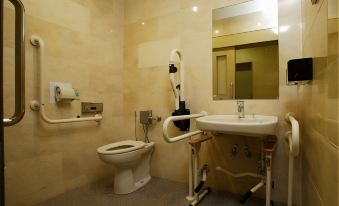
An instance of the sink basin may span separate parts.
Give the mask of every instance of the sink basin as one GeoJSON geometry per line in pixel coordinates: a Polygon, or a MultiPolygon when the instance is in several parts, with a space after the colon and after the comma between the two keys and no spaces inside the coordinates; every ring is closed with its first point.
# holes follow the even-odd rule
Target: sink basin
{"type": "Polygon", "coordinates": [[[222,133],[238,135],[251,136],[261,138],[265,138],[269,135],[276,135],[276,130],[278,119],[276,116],[251,115],[247,115],[243,118],[240,118],[236,115],[208,115],[196,119],[197,128],[203,131],[206,131],[222,133]]]}

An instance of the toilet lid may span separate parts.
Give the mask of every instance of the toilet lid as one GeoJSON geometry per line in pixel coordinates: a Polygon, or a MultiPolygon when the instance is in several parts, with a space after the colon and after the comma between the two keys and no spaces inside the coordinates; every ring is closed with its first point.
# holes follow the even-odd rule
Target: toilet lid
{"type": "Polygon", "coordinates": [[[124,153],[132,151],[137,150],[144,147],[145,145],[145,143],[141,141],[127,140],[126,141],[122,141],[105,145],[97,149],[97,152],[103,154],[115,154],[124,153]]]}

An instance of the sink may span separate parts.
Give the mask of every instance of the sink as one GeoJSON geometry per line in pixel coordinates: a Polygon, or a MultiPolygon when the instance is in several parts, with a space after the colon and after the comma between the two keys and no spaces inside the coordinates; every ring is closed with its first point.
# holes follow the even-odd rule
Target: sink
{"type": "Polygon", "coordinates": [[[276,130],[278,119],[276,116],[252,115],[247,115],[243,118],[239,118],[238,115],[208,115],[196,119],[196,124],[197,128],[203,131],[206,131],[222,133],[237,135],[250,136],[257,137],[263,139],[270,135],[276,135],[276,130]]]}

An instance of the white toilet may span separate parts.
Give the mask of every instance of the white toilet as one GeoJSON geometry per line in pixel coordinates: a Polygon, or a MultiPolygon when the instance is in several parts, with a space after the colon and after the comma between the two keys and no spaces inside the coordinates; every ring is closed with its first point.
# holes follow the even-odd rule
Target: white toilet
{"type": "Polygon", "coordinates": [[[116,170],[114,180],[114,193],[119,194],[127,194],[133,192],[142,187],[146,184],[151,180],[150,171],[150,161],[154,146],[154,142],[147,143],[140,141],[127,140],[105,145],[97,149],[98,154],[101,160],[108,164],[115,166],[116,170]]]}

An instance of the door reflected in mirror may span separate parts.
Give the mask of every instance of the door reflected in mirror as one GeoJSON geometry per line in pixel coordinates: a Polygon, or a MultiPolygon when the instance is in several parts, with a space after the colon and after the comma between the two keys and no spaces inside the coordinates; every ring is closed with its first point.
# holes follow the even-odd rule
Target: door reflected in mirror
{"type": "Polygon", "coordinates": [[[277,0],[253,0],[248,2],[221,8],[213,10],[213,33],[212,37],[213,55],[213,100],[232,99],[276,99],[279,95],[279,57],[277,0]]]}

